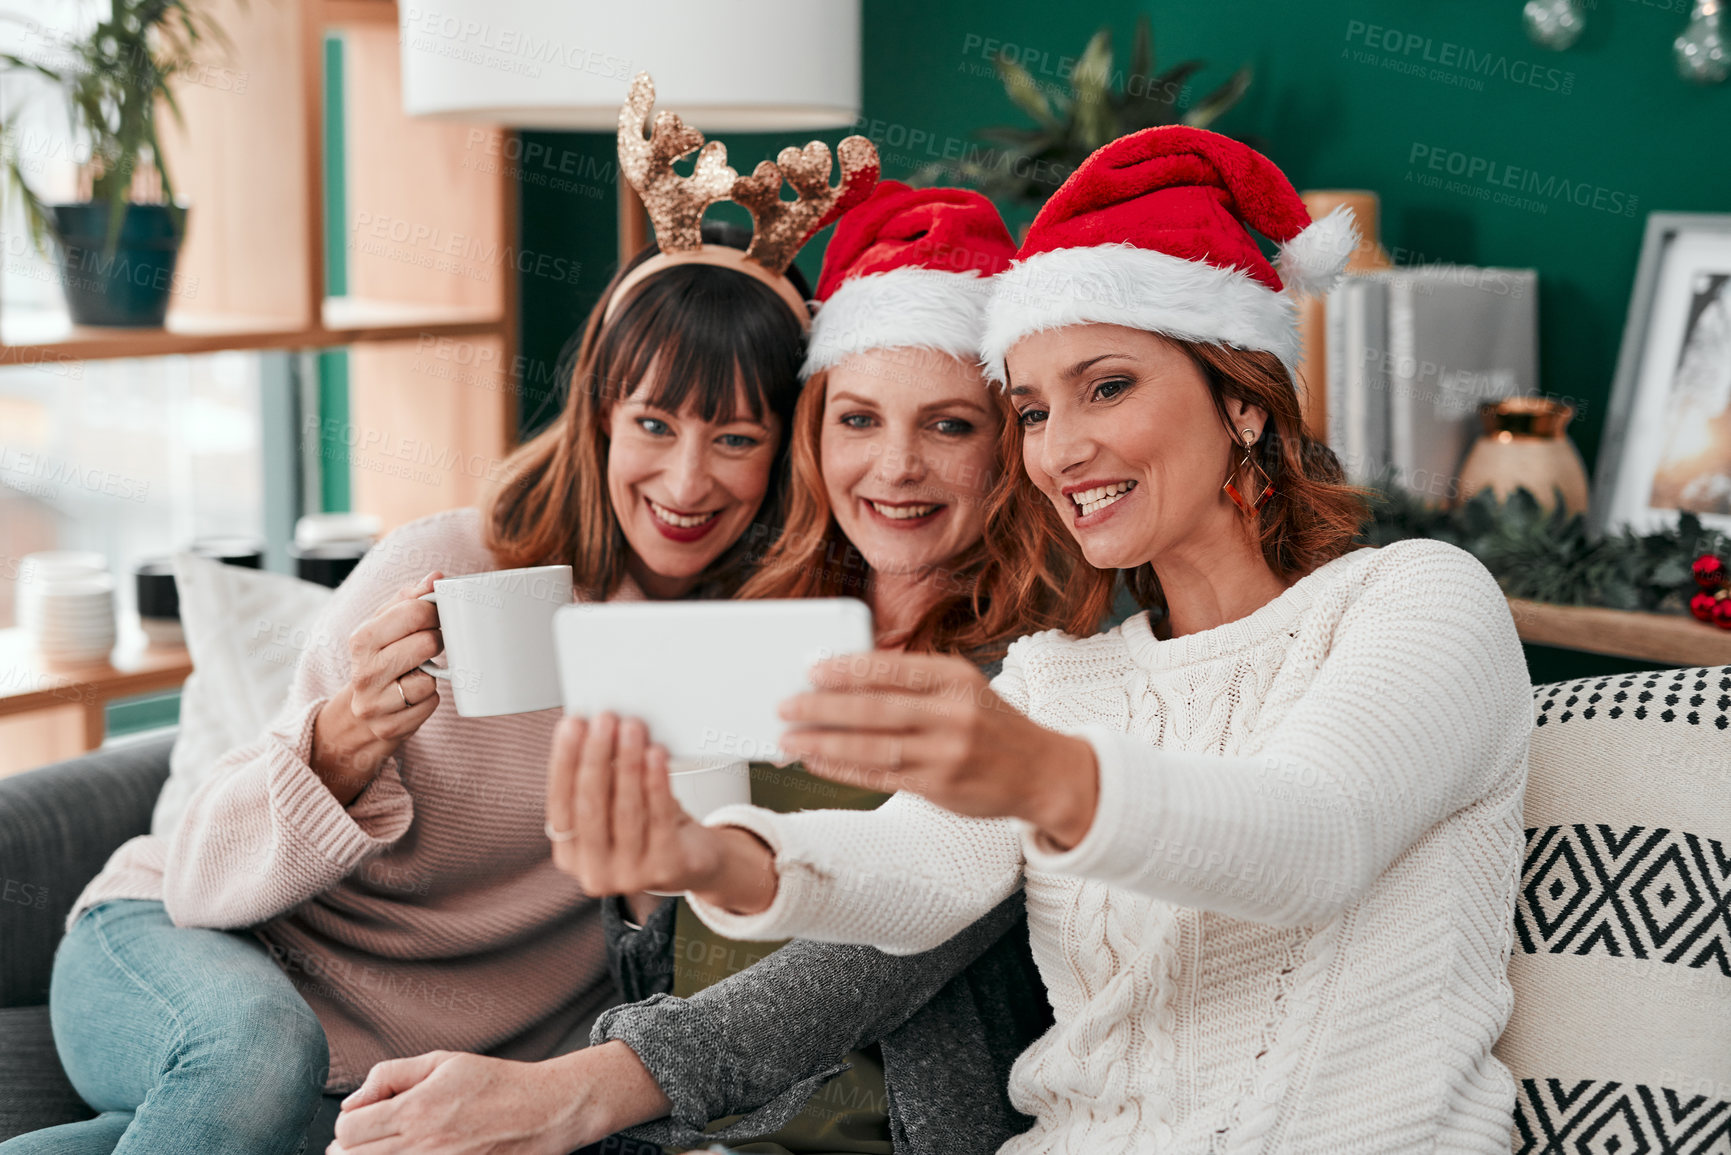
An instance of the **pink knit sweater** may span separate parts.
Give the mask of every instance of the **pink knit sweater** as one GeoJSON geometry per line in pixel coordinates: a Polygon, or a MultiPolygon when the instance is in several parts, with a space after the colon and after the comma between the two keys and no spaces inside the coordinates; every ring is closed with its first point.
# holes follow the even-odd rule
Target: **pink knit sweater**
{"type": "MultiPolygon", "coordinates": [[[[348,635],[431,569],[451,576],[500,568],[482,541],[479,511],[464,508],[417,520],[385,536],[334,594],[301,655],[289,697],[263,736],[226,754],[216,775],[194,796],[172,839],[141,835],[123,844],[78,899],[71,916],[96,903],[116,898],[160,899],[178,926],[252,929],[317,1013],[331,1046],[328,1093],[354,1089],[377,1061],[443,1048],[538,1060],[611,995],[598,904],[553,865],[543,829],[546,763],[557,710],[474,720],[458,716],[446,688],[435,712],[348,807],[341,806],[309,766],[314,721],[321,706],[349,680],[348,635]]],[[[643,596],[629,584],[620,598],[643,596]]]]}

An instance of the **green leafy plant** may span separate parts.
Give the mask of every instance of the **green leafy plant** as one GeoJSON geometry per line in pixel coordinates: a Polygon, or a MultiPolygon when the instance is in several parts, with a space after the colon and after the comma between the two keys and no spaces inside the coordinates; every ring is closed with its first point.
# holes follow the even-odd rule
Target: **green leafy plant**
{"type": "Polygon", "coordinates": [[[1436,538],[1464,548],[1482,560],[1509,596],[1556,604],[1601,606],[1632,611],[1682,612],[1693,589],[1690,565],[1702,553],[1725,554],[1729,539],[1723,534],[1704,526],[1694,513],[1680,513],[1677,526],[1642,535],[1627,529],[1604,536],[1591,530],[1584,515],[1565,512],[1560,499],[1548,510],[1526,488],[1517,489],[1503,502],[1488,488],[1454,509],[1433,508],[1396,487],[1381,483],[1373,487],[1373,517],[1360,539],[1375,546],[1410,537],[1436,538]]]}
{"type": "MultiPolygon", "coordinates": [[[[90,148],[93,175],[91,200],[109,206],[108,233],[110,246],[114,245],[141,162],[153,165],[160,180],[163,201],[178,214],[173,186],[157,132],[157,101],[179,121],[181,115],[170,82],[195,64],[192,53],[210,41],[222,42],[221,30],[189,0],[111,0],[108,13],[84,37],[63,39],[39,59],[12,53],[0,53],[0,67],[37,74],[58,86],[66,96],[75,132],[90,148]]],[[[21,197],[31,234],[40,249],[55,232],[50,210],[27,182],[18,148],[16,115],[0,118],[0,136],[4,136],[7,185],[21,197]]]]}
{"type": "Polygon", "coordinates": [[[1209,94],[1185,108],[1179,107],[1191,77],[1206,65],[1202,60],[1187,60],[1156,75],[1152,31],[1146,14],[1138,19],[1128,72],[1115,72],[1111,29],[1103,28],[1093,35],[1071,73],[1069,93],[1048,93],[1025,68],[1002,55],[994,63],[1009,99],[1035,121],[1035,128],[994,127],[981,130],[978,137],[998,147],[988,158],[967,157],[955,164],[937,163],[921,168],[913,177],[916,184],[958,179],[976,187],[1000,202],[1037,208],[1078,165],[1100,147],[1126,134],[1157,125],[1178,124],[1207,128],[1240,100],[1252,81],[1252,67],[1246,63],[1209,94]]]}

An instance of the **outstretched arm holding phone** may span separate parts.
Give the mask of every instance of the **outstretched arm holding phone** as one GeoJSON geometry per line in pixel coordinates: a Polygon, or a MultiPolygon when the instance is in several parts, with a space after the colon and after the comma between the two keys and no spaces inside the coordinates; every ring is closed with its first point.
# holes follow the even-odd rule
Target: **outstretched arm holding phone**
{"type": "Polygon", "coordinates": [[[785,701],[781,714],[793,725],[782,744],[818,774],[901,791],[879,811],[774,816],[750,807],[725,807],[700,824],[681,811],[668,786],[667,754],[635,720],[566,718],[556,734],[548,791],[549,827],[572,835],[555,846],[555,861],[593,893],[621,893],[644,889],[685,891],[698,912],[719,932],[740,939],[800,937],[872,945],[894,954],[931,950],[1014,891],[1021,865],[1021,821],[1060,846],[1081,835],[1092,815],[1077,821],[1076,790],[1055,789],[1062,763],[1092,775],[1092,750],[1086,743],[1033,724],[992,692],[974,666],[960,659],[879,651],[822,662],[812,671],[816,690],[785,701]],[[776,862],[783,837],[800,843],[798,861],[776,862]],[[806,826],[823,837],[801,837],[806,826]]]}
{"type": "Polygon", "coordinates": [[[671,795],[666,747],[650,742],[646,726],[638,719],[622,719],[605,712],[590,719],[574,716],[563,718],[556,731],[548,781],[547,811],[549,832],[569,834],[554,839],[553,862],[595,895],[698,889],[747,913],[767,908],[775,892],[774,864],[765,845],[743,829],[705,827],[691,818],[671,795]]]}

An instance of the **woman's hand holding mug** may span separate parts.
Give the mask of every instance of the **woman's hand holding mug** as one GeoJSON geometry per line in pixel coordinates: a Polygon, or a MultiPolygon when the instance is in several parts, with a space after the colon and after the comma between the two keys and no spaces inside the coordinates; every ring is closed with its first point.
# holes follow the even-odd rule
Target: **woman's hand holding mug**
{"type": "Polygon", "coordinates": [[[384,761],[435,712],[440,700],[436,680],[418,668],[443,649],[437,607],[422,598],[442,575],[434,570],[349,635],[350,681],[322,707],[314,725],[311,767],[345,807],[373,780],[384,761]]]}
{"type": "Polygon", "coordinates": [[[547,831],[553,842],[553,862],[592,895],[688,892],[737,913],[754,913],[768,907],[777,889],[772,852],[755,835],[735,827],[706,827],[689,816],[672,794],[667,750],[651,742],[644,722],[603,712],[591,718],[566,716],[556,729],[548,776],[547,831]]]}

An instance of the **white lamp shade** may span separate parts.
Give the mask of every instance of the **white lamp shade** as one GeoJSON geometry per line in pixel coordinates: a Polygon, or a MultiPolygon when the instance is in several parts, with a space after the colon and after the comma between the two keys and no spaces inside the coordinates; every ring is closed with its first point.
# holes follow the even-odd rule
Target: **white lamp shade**
{"type": "Polygon", "coordinates": [[[647,70],[656,83],[657,108],[677,111],[689,125],[706,132],[837,128],[855,123],[860,105],[860,0],[399,0],[403,103],[407,114],[523,128],[612,131],[632,76],[647,70]]]}

